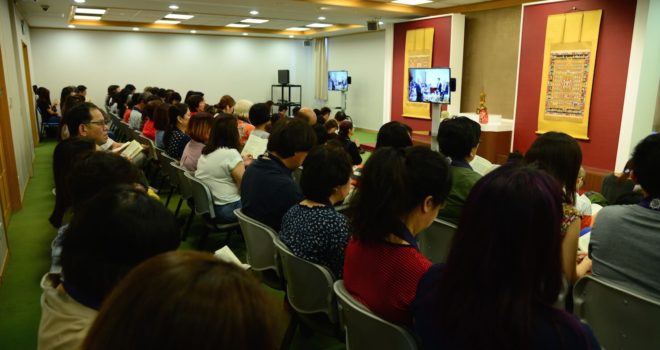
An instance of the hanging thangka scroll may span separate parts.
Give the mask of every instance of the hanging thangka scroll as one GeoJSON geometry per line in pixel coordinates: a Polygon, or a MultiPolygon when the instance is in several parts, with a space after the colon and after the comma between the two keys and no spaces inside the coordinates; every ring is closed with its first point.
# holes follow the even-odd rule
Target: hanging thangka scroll
{"type": "Polygon", "coordinates": [[[409,78],[409,68],[432,68],[432,62],[434,28],[423,28],[421,29],[407,30],[406,35],[404,65],[403,94],[403,116],[415,118],[430,119],[430,108],[428,103],[413,102],[409,102],[408,98],[409,78]]]}
{"type": "Polygon", "coordinates": [[[547,24],[544,60],[538,120],[538,133],[544,133],[548,131],[561,131],[579,139],[588,139],[588,127],[590,103],[595,61],[601,14],[601,10],[578,12],[549,16],[547,24]]]}

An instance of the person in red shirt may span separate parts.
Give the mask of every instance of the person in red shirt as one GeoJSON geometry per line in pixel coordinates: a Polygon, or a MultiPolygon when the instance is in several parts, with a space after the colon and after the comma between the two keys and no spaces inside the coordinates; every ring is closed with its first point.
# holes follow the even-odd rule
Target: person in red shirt
{"type": "Polygon", "coordinates": [[[154,126],[154,116],[157,109],[163,104],[162,100],[159,99],[148,102],[144,109],[143,115],[146,117],[146,121],[142,130],[142,134],[146,137],[152,140],[155,140],[156,130],[154,126]]]}
{"type": "Polygon", "coordinates": [[[351,215],[352,237],[346,249],[343,276],[346,289],[358,300],[367,306],[371,311],[389,321],[406,325],[413,324],[409,307],[415,297],[417,285],[424,273],[431,267],[432,263],[419,252],[415,236],[430,225],[444,204],[452,183],[449,166],[444,156],[425,147],[417,146],[404,150],[386,147],[377,150],[370,158],[362,170],[361,184],[349,205],[351,215]]]}

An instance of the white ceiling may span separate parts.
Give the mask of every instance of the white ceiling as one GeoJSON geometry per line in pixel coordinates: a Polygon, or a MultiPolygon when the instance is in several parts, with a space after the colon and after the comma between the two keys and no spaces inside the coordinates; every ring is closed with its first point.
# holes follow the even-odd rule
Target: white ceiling
{"type": "Polygon", "coordinates": [[[488,2],[488,0],[436,0],[431,3],[419,6],[394,5],[388,0],[118,0],[114,1],[102,0],[88,0],[83,4],[77,4],[72,0],[17,0],[17,7],[31,27],[52,28],[65,28],[70,24],[75,24],[77,29],[114,30],[131,30],[136,27],[143,31],[172,32],[187,32],[194,30],[201,34],[219,34],[238,35],[246,32],[251,35],[280,37],[291,35],[302,38],[345,34],[366,31],[366,22],[375,20],[391,23],[435,14],[449,7],[488,2]],[[108,9],[100,21],[78,21],[71,17],[73,6],[108,9]],[[173,12],[190,14],[196,17],[182,22],[178,25],[156,25],[152,23],[173,12]],[[224,27],[228,24],[235,23],[247,18],[269,19],[269,23],[253,24],[247,29],[224,27]],[[322,22],[334,25],[326,29],[310,29],[304,32],[285,31],[286,27],[302,27],[313,22],[322,22]],[[180,9],[173,11],[167,7],[172,4],[178,5],[180,9]],[[259,15],[253,16],[248,13],[252,10],[259,10],[259,15]],[[316,19],[320,16],[327,17],[323,21],[316,19]]]}

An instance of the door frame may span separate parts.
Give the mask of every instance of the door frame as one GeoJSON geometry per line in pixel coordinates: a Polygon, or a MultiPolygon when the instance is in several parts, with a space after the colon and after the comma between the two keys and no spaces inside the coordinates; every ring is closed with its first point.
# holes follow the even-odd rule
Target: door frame
{"type": "Polygon", "coordinates": [[[30,120],[30,124],[32,129],[33,143],[36,147],[39,143],[39,128],[37,124],[37,121],[35,109],[35,98],[34,93],[32,89],[32,85],[29,55],[28,48],[27,44],[21,39],[23,57],[24,73],[25,74],[28,102],[30,120]]]}

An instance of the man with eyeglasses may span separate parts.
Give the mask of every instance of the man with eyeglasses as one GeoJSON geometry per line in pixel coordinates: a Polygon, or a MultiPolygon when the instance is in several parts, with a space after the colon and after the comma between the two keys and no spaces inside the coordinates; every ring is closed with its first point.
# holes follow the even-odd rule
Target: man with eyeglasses
{"type": "MultiPolygon", "coordinates": [[[[100,147],[105,145],[108,143],[108,128],[102,113],[97,106],[91,103],[87,102],[74,107],[65,114],[64,118],[70,137],[75,137],[80,136],[92,139],[100,147]]],[[[121,144],[113,143],[110,148],[115,148],[122,145],[121,144]]]]}

